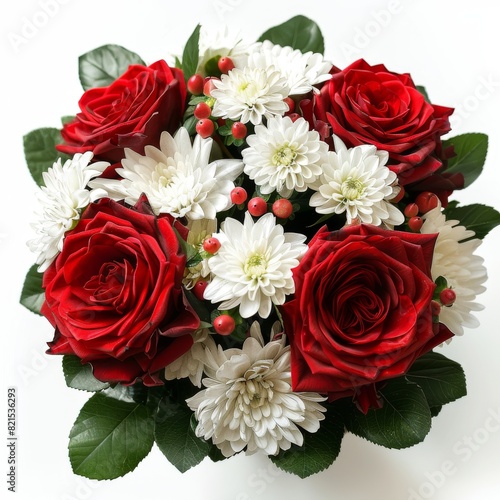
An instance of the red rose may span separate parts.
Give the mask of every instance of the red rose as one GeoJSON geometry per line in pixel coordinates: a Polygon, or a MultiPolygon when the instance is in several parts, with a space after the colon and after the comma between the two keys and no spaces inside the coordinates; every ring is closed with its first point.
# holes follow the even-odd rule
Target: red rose
{"type": "Polygon", "coordinates": [[[81,153],[90,150],[94,152],[95,159],[117,163],[124,157],[123,148],[130,148],[142,154],[144,146],[149,144],[157,146],[162,131],[167,131],[173,134],[179,126],[183,115],[186,97],[186,90],[182,70],[169,67],[165,61],[161,60],[147,67],[140,65],[131,65],[127,71],[109,86],[89,89],[84,93],[79,102],[80,112],[73,121],[64,125],[61,134],[66,143],[56,146],[59,151],[70,154],[81,153]]]}
{"type": "Polygon", "coordinates": [[[310,242],[308,251],[294,272],[295,297],[281,307],[286,331],[290,340],[292,381],[293,390],[328,393],[331,399],[353,395],[365,412],[373,402],[369,394],[374,393],[374,383],[405,374],[415,359],[453,335],[443,327],[437,334],[433,328],[431,301],[435,287],[430,271],[436,235],[420,234],[386,230],[369,225],[360,225],[333,232],[322,229],[310,242]]]}
{"type": "Polygon", "coordinates": [[[56,329],[55,338],[49,345],[51,354],[73,354],[92,365],[94,374],[98,380],[131,384],[140,378],[145,385],[159,385],[158,372],[188,350],[192,344],[192,333],[199,327],[199,319],[185,297],[181,285],[185,264],[185,257],[181,252],[178,240],[168,217],[156,218],[144,200],[140,200],[135,208],[129,208],[108,199],[102,199],[87,208],[76,228],[65,237],[63,250],[44,274],[45,301],[41,311],[56,329]]]}
{"type": "MultiPolygon", "coordinates": [[[[315,119],[330,124],[333,133],[338,136],[350,147],[366,144],[373,144],[379,149],[387,151],[390,156],[388,165],[398,176],[400,185],[414,184],[440,172],[444,169],[442,160],[441,141],[440,137],[450,130],[449,117],[453,112],[452,108],[429,104],[415,86],[409,74],[399,74],[388,71],[383,64],[372,66],[363,60],[358,60],[343,70],[337,70],[329,81],[322,87],[320,95],[315,102],[315,119]]],[[[439,176],[439,190],[446,188],[450,190],[463,187],[463,177],[439,176]]],[[[431,188],[431,184],[427,184],[421,190],[431,188]]]]}

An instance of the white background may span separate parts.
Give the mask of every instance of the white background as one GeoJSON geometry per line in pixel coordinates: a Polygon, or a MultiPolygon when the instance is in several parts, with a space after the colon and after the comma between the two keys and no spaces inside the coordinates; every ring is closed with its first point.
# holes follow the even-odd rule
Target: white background
{"type": "Polygon", "coordinates": [[[6,491],[7,447],[0,445],[0,489],[18,500],[147,499],[267,500],[278,499],[399,500],[429,498],[443,500],[500,499],[500,411],[499,368],[500,335],[498,325],[500,228],[488,236],[480,249],[489,269],[488,291],[480,298],[486,309],[478,315],[483,325],[456,339],[440,352],[462,363],[468,379],[468,396],[444,408],[424,443],[404,451],[387,450],[351,436],[345,438],[339,458],[328,470],[305,480],[277,471],[264,456],[238,456],[217,465],[207,460],[185,474],[179,473],[155,448],[133,473],[112,482],[87,481],[72,474],[67,455],[68,432],[88,394],[65,388],[59,358],[46,356],[44,350],[53,333],[48,323],[17,304],[24,276],[34,259],[24,242],[32,236],[28,225],[35,205],[35,186],[23,161],[22,134],[43,126],[59,127],[59,116],[75,114],[81,92],[77,71],[78,56],[100,45],[116,42],[140,54],[147,63],[181,53],[185,41],[198,21],[212,28],[224,22],[240,30],[245,40],[254,41],[264,30],[302,13],[318,21],[326,40],[326,57],[342,68],[361,56],[371,63],[384,63],[393,71],[411,73],[416,83],[426,86],[433,102],[458,108],[452,122],[454,134],[477,131],[490,134],[490,148],[484,173],[474,185],[455,197],[466,203],[480,202],[500,207],[498,184],[500,163],[500,84],[498,16],[490,0],[357,0],[316,1],[223,0],[168,2],[164,0],[118,1],[47,0],[49,15],[44,13],[42,0],[5,3],[1,24],[1,133],[1,198],[0,234],[1,267],[0,293],[2,354],[5,377],[0,414],[0,436],[6,436],[7,386],[18,388],[18,475],[16,496],[6,491]]]}

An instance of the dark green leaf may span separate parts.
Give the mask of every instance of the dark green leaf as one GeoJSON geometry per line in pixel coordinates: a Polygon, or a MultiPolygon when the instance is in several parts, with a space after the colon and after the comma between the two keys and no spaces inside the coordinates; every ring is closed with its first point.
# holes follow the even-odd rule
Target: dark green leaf
{"type": "Polygon", "coordinates": [[[79,357],[70,355],[65,355],[62,362],[65,379],[67,386],[71,388],[92,392],[96,392],[109,387],[109,384],[102,382],[95,378],[92,372],[92,366],[88,363],[82,364],[79,357]]]}
{"type": "Polygon", "coordinates": [[[202,301],[197,299],[191,291],[185,291],[186,297],[200,319],[203,322],[207,323],[211,325],[211,320],[210,311],[207,306],[206,301],[202,301]]]}
{"type": "Polygon", "coordinates": [[[495,209],[489,206],[480,204],[472,204],[472,205],[453,207],[448,207],[443,211],[448,220],[459,220],[461,225],[465,226],[466,228],[475,232],[475,237],[482,239],[493,229],[500,224],[500,213],[495,209]]]}
{"type": "Polygon", "coordinates": [[[214,444],[210,449],[209,455],[208,455],[210,459],[214,462],[217,462],[222,461],[227,459],[229,457],[225,457],[219,449],[214,444]]]}
{"type": "Polygon", "coordinates": [[[319,27],[314,21],[306,17],[300,15],[294,17],[282,24],[274,27],[262,34],[258,41],[268,40],[275,44],[283,46],[290,46],[295,49],[297,49],[304,53],[308,51],[324,54],[324,41],[323,36],[319,27]]]}
{"type": "Polygon", "coordinates": [[[436,406],[434,407],[430,407],[431,416],[434,418],[435,417],[441,412],[442,408],[442,406],[436,406]]]}
{"type": "Polygon", "coordinates": [[[75,116],[73,115],[69,115],[61,117],[61,121],[62,125],[64,125],[71,122],[75,119],[75,116]]]}
{"type": "Polygon", "coordinates": [[[40,310],[44,301],[44,292],[42,286],[42,280],[43,274],[37,271],[38,265],[33,265],[29,270],[26,276],[22,290],[20,299],[20,303],[29,310],[40,315],[40,310]]]}
{"type": "Polygon", "coordinates": [[[461,173],[464,175],[465,187],[467,187],[473,183],[481,173],[485,162],[488,146],[488,135],[481,133],[468,133],[453,137],[442,142],[445,149],[453,144],[456,156],[449,160],[446,172],[453,173],[461,173]]]}
{"type": "Polygon", "coordinates": [[[407,381],[402,377],[389,381],[380,393],[383,399],[383,407],[379,409],[372,409],[365,415],[357,409],[351,431],[376,444],[389,448],[401,449],[414,445],[424,440],[431,427],[431,413],[424,393],[418,385],[407,381]]]}
{"type": "Polygon", "coordinates": [[[211,448],[211,444],[195,435],[194,429],[196,424],[194,418],[192,423],[193,412],[184,404],[178,403],[172,403],[165,399],[159,405],[155,421],[155,441],[162,452],[166,457],[179,471],[184,472],[201,462],[209,453],[211,448]]]}
{"type": "Polygon", "coordinates": [[[444,405],[466,395],[466,382],[464,372],[460,364],[453,361],[438,353],[431,352],[422,356],[414,362],[408,373],[406,378],[410,381],[416,383],[423,391],[426,397],[428,403],[431,407],[444,405]]]}
{"type": "MultiPolygon", "coordinates": [[[[103,392],[107,397],[125,402],[135,403],[145,405],[148,403],[148,396],[152,390],[139,383],[128,386],[117,384],[104,389],[103,392]]],[[[154,405],[154,411],[158,405],[154,405]]]]}
{"type": "Polygon", "coordinates": [[[183,125],[183,127],[187,129],[189,135],[193,135],[196,131],[196,125],[198,121],[197,117],[191,116],[187,118],[183,125]]]}
{"type": "Polygon", "coordinates": [[[205,74],[212,76],[210,77],[220,78],[221,74],[222,74],[218,66],[218,62],[221,57],[220,55],[216,55],[209,60],[205,63],[204,70],[205,74]]]}
{"type": "Polygon", "coordinates": [[[124,73],[133,64],[145,65],[144,61],[135,53],[128,50],[121,46],[117,45],[109,44],[97,48],[79,57],[79,75],[80,81],[84,90],[96,87],[104,87],[108,86],[124,73]]]}
{"type": "Polygon", "coordinates": [[[56,145],[63,142],[59,130],[55,128],[41,128],[32,131],[24,136],[23,141],[25,158],[30,172],[37,185],[41,186],[44,185],[42,173],[48,170],[60,156],[63,161],[69,157],[57,152],[56,145]]]}
{"type": "Polygon", "coordinates": [[[74,473],[93,479],[113,479],[121,476],[135,469],[140,462],[150,451],[154,441],[154,418],[145,405],[111,398],[101,392],[93,395],[83,407],[70,433],[69,450],[69,456],[74,473]]]}
{"type": "Polygon", "coordinates": [[[327,411],[318,431],[314,433],[303,431],[304,438],[304,442],[301,447],[294,445],[288,450],[282,451],[275,457],[270,457],[277,467],[288,472],[295,474],[302,478],[304,478],[328,468],[332,464],[339,454],[344,433],[344,421],[340,412],[337,411],[333,405],[327,405],[327,411]]]}
{"type": "Polygon", "coordinates": [[[425,87],[423,86],[419,86],[417,85],[416,87],[419,92],[423,95],[426,101],[430,103],[431,102],[429,98],[428,94],[425,87]]]}
{"type": "Polygon", "coordinates": [[[184,75],[186,81],[193,75],[195,74],[197,69],[199,58],[199,40],[201,24],[198,24],[189,38],[184,48],[182,58],[182,67],[184,75]]]}

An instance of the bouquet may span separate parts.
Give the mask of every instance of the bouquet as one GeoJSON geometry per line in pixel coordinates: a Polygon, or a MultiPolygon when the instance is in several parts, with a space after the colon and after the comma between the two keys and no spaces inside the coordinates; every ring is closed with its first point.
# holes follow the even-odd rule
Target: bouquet
{"type": "Polygon", "coordinates": [[[405,448],[423,441],[442,406],[466,395],[465,375],[459,364],[441,354],[453,337],[479,324],[474,316],[487,274],[481,258],[475,252],[488,232],[500,223],[500,215],[494,208],[478,204],[462,206],[449,198],[479,177],[487,153],[487,137],[479,132],[449,137],[451,108],[433,103],[412,77],[360,59],[342,70],[324,58],[324,40],[317,24],[301,15],[266,31],[257,42],[247,43],[227,31],[212,34],[197,25],[179,58],[147,64],[136,54],[118,45],[104,45],[79,57],[79,76],[84,90],[77,115],[62,118],[62,129],[40,128],[24,136],[25,160],[39,188],[34,238],[28,242],[37,259],[26,278],[20,301],[30,310],[46,317],[55,330],[47,353],[60,356],[67,386],[92,393],[77,417],[69,436],[69,456],[74,473],[95,479],[113,479],[132,471],[156,444],[170,462],[182,473],[205,458],[218,462],[239,453],[265,453],[281,469],[305,477],[328,468],[337,457],[344,434],[350,432],[388,448],[405,448]]]}

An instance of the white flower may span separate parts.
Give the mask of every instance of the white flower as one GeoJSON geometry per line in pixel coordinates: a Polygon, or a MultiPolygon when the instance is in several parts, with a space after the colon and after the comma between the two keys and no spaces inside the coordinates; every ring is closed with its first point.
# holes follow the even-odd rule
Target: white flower
{"type": "Polygon", "coordinates": [[[213,278],[205,290],[204,298],[214,303],[224,301],[218,306],[221,310],[234,308],[238,305],[241,316],[246,318],[258,313],[260,317],[265,318],[269,316],[273,304],[279,305],[283,304],[287,295],[295,292],[292,269],[298,265],[300,259],[307,249],[304,235],[293,233],[284,233],[283,226],[276,224],[276,220],[271,213],[265,214],[255,224],[250,214],[246,211],[244,225],[230,217],[225,220],[219,233],[213,235],[221,242],[221,248],[208,262],[213,278]]]}
{"type": "Polygon", "coordinates": [[[251,52],[247,64],[249,68],[266,68],[273,65],[286,79],[287,83],[290,88],[289,95],[296,95],[305,94],[313,90],[319,92],[313,85],[318,84],[330,79],[332,75],[329,73],[332,67],[332,63],[324,61],[322,54],[310,52],[302,53],[301,51],[288,46],[282,47],[267,40],[262,43],[254,44],[250,49],[251,52]]]}
{"type": "Polygon", "coordinates": [[[242,151],[243,159],[245,165],[244,171],[261,189],[261,193],[268,194],[276,190],[282,197],[289,197],[294,191],[303,192],[313,183],[322,172],[321,167],[328,149],[328,145],[320,139],[318,132],[309,130],[308,122],[302,117],[293,122],[289,117],[276,116],[268,119],[267,126],[259,125],[255,127],[255,134],[248,137],[247,142],[250,147],[242,151]]]}
{"type": "Polygon", "coordinates": [[[450,306],[441,308],[439,318],[440,322],[444,324],[456,335],[462,335],[464,331],[463,326],[473,328],[479,326],[479,320],[470,312],[482,310],[483,306],[475,301],[477,296],[485,291],[484,283],[487,278],[486,269],[483,264],[483,257],[473,254],[482,241],[474,237],[474,231],[468,230],[456,220],[446,220],[445,216],[441,211],[441,205],[423,215],[424,223],[421,229],[421,233],[438,233],[437,241],[435,246],[431,271],[433,281],[442,275],[447,281],[448,285],[456,294],[456,301],[450,306]]]}
{"type": "Polygon", "coordinates": [[[261,124],[262,117],[268,118],[274,115],[283,115],[288,109],[288,105],[282,100],[290,94],[285,78],[272,67],[266,68],[251,69],[247,67],[241,69],[235,68],[226,74],[221,75],[221,80],[213,80],[215,86],[210,95],[216,99],[212,112],[213,116],[227,118],[245,123],[250,122],[255,125],[261,124]]]}
{"type": "Polygon", "coordinates": [[[39,266],[38,271],[42,272],[46,270],[62,249],[65,233],[76,226],[82,211],[85,207],[99,198],[106,196],[105,192],[99,189],[91,191],[87,189],[90,179],[101,174],[110,163],[104,162],[89,163],[94,155],[91,151],[83,154],[78,153],[71,159],[66,161],[63,166],[60,158],[47,171],[42,174],[45,186],[41,186],[37,196],[41,206],[41,212],[37,212],[38,221],[31,225],[39,236],[27,242],[30,250],[39,254],[36,262],[39,266]]]}
{"type": "Polygon", "coordinates": [[[287,450],[294,444],[301,446],[304,438],[298,426],[312,433],[317,432],[325,410],[319,403],[326,399],[318,394],[310,392],[294,393],[291,387],[290,358],[290,346],[285,347],[285,336],[265,344],[256,321],[250,329],[251,336],[246,339],[241,349],[229,349],[225,351],[213,343],[207,352],[205,370],[209,378],[203,379],[203,384],[206,388],[187,400],[188,406],[194,411],[197,421],[196,436],[211,440],[221,451],[224,456],[228,457],[245,449],[248,455],[262,450],[269,455],[276,455],[280,449],[287,450]]]}
{"type": "Polygon", "coordinates": [[[208,343],[209,333],[208,329],[198,329],[193,335],[194,342],[189,351],[188,351],[165,367],[165,376],[166,380],[172,380],[176,379],[189,378],[192,384],[201,388],[201,380],[203,375],[203,371],[206,358],[205,354],[208,343]]]}
{"type": "Polygon", "coordinates": [[[92,181],[91,186],[105,189],[109,197],[116,200],[124,200],[130,204],[135,204],[142,194],[146,194],[155,214],[167,213],[177,218],[184,217],[195,220],[205,218],[214,219],[218,212],[226,210],[231,206],[230,193],[235,186],[233,181],[242,172],[243,164],[238,160],[219,160],[209,163],[209,159],[213,141],[209,138],[203,139],[198,134],[192,144],[187,130],[181,126],[173,138],[167,131],[162,133],[160,141],[160,149],[152,146],[145,146],[145,156],[141,156],[129,149],[125,149],[126,159],[122,160],[122,167],[115,170],[121,176],[122,180],[99,179],[92,181]]]}
{"type": "Polygon", "coordinates": [[[202,74],[203,76],[207,76],[205,66],[207,62],[217,57],[230,57],[236,67],[241,67],[245,66],[248,58],[249,50],[248,45],[243,42],[239,34],[230,31],[227,25],[215,32],[209,32],[203,25],[200,30],[199,47],[199,59],[196,73],[202,74]]]}
{"type": "Polygon", "coordinates": [[[384,224],[390,227],[404,223],[404,216],[397,207],[390,202],[399,192],[399,187],[394,185],[397,180],[397,176],[385,166],[388,159],[388,152],[378,150],[372,145],[358,146],[348,149],[338,137],[334,136],[335,152],[328,152],[327,161],[322,165],[323,173],[312,187],[317,192],[312,195],[309,203],[321,214],[340,214],[345,212],[348,224],[357,219],[361,222],[376,225],[384,224]]]}

